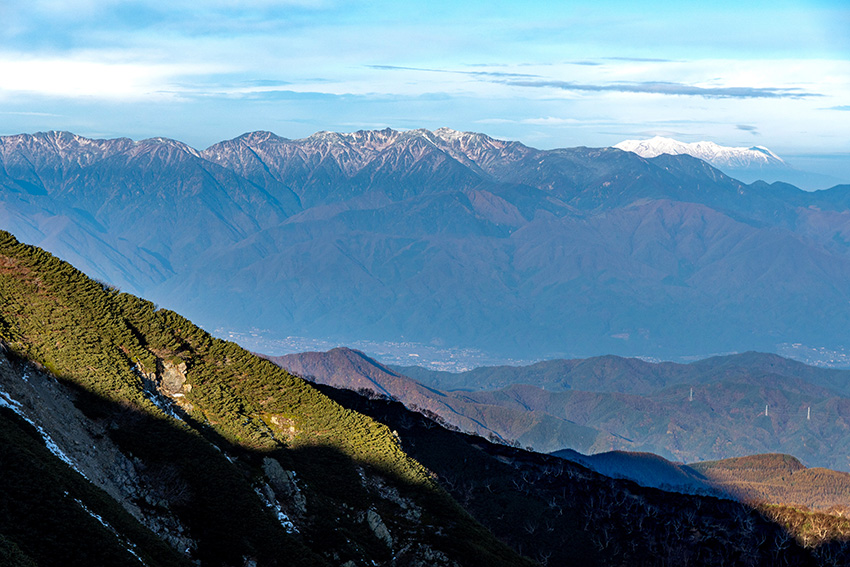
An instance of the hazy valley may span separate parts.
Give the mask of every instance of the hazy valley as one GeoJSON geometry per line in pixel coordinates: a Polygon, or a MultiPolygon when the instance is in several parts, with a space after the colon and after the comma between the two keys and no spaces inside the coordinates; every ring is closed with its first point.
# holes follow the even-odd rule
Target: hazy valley
{"type": "Polygon", "coordinates": [[[850,371],[814,368],[773,355],[753,353],[708,359],[689,364],[653,363],[610,356],[591,359],[546,361],[523,367],[484,367],[464,373],[432,372],[419,367],[386,367],[356,351],[337,349],[324,353],[304,353],[272,358],[278,365],[318,383],[384,395],[440,416],[450,426],[545,453],[568,447],[587,454],[616,450],[651,452],[677,462],[709,461],[760,453],[790,453],[811,465],[849,471],[845,443],[849,442],[850,371]]]}

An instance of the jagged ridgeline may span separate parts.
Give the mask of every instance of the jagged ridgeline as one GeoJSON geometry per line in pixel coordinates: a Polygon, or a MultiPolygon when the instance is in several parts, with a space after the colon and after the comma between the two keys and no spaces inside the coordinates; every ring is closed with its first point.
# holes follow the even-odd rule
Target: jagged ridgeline
{"type": "Polygon", "coordinates": [[[188,565],[198,560],[204,565],[472,565],[523,565],[529,563],[499,542],[440,488],[428,471],[403,451],[396,435],[384,425],[333,402],[304,381],[232,344],[214,338],[177,314],[93,280],[40,249],[18,243],[12,235],[0,231],[0,335],[4,350],[0,363],[0,563],[16,565],[188,565]]]}

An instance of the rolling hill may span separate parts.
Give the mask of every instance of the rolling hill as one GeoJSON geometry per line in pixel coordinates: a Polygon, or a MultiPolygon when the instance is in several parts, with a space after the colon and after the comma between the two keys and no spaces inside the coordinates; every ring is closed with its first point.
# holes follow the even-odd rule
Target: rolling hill
{"type": "Polygon", "coordinates": [[[673,463],[654,454],[616,451],[586,455],[567,449],[551,453],[555,456],[577,463],[606,476],[631,480],[641,485],[690,494],[702,494],[734,499],[757,506],[777,506],[831,513],[843,518],[850,509],[850,473],[817,467],[809,469],[793,456],[780,454],[763,454],[687,464],[673,463]]]}
{"type": "Polygon", "coordinates": [[[590,450],[597,442],[597,438],[608,436],[598,430],[554,417],[544,412],[531,411],[525,408],[509,408],[491,404],[481,404],[452,392],[445,392],[426,386],[381,365],[361,352],[345,348],[336,348],[326,353],[310,352],[267,358],[283,368],[314,383],[328,385],[401,401],[409,408],[422,412],[448,427],[477,434],[501,442],[524,446],[540,445],[545,438],[546,446],[572,447],[582,451],[590,450]]]}
{"type": "Polygon", "coordinates": [[[485,367],[462,373],[436,372],[416,367],[385,367],[353,350],[338,349],[325,353],[304,353],[272,358],[277,364],[319,383],[391,396],[410,407],[431,411],[453,427],[547,453],[569,448],[584,453],[623,451],[652,453],[679,463],[724,459],[771,452],[793,454],[810,466],[850,470],[850,424],[848,420],[850,371],[816,368],[771,354],[753,353],[710,358],[688,364],[656,363],[610,356],[579,360],[552,360],[519,367],[485,367]]]}
{"type": "Polygon", "coordinates": [[[690,467],[707,477],[714,485],[720,487],[740,500],[748,502],[768,502],[825,511],[840,511],[844,516],[850,509],[850,474],[823,468],[807,468],[791,455],[767,454],[690,464],[690,467]]]}

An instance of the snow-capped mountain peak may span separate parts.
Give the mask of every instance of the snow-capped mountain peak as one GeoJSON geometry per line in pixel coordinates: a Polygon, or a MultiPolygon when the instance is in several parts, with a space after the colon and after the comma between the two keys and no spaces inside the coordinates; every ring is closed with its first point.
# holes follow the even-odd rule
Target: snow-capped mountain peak
{"type": "Polygon", "coordinates": [[[663,154],[679,155],[686,154],[701,159],[718,168],[757,168],[769,166],[786,166],[785,162],[769,149],[760,146],[748,147],[734,147],[722,146],[713,142],[705,141],[690,143],[681,142],[674,139],[657,136],[647,140],[628,140],[618,143],[613,147],[635,153],[645,158],[651,158],[663,154]]]}

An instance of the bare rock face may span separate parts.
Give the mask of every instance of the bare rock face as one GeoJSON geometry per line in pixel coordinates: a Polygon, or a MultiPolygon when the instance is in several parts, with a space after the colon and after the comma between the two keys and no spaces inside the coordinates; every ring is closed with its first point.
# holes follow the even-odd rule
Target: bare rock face
{"type": "Polygon", "coordinates": [[[139,373],[145,381],[147,393],[152,402],[168,414],[181,419],[184,413],[192,413],[194,406],[186,399],[186,395],[191,391],[192,385],[187,380],[186,372],[188,368],[186,363],[182,361],[176,363],[159,359],[157,363],[156,372],[145,373],[143,369],[139,373]]]}
{"type": "Polygon", "coordinates": [[[415,544],[401,550],[397,555],[397,560],[398,564],[405,564],[411,567],[459,567],[459,564],[451,559],[443,553],[424,544],[415,544]]]}
{"type": "Polygon", "coordinates": [[[393,545],[393,539],[388,529],[379,514],[375,510],[371,509],[366,512],[366,522],[377,538],[384,542],[391,549],[393,545]]]}
{"type": "Polygon", "coordinates": [[[368,475],[361,469],[361,476],[364,486],[383,499],[394,503],[399,507],[404,517],[413,522],[418,523],[421,517],[421,510],[411,499],[402,497],[396,488],[386,483],[384,479],[377,475],[368,475]]]}
{"type": "Polygon", "coordinates": [[[291,503],[294,507],[296,512],[302,515],[306,513],[306,499],[298,486],[294,472],[283,469],[278,461],[269,457],[263,458],[263,469],[266,475],[278,501],[287,502],[291,503]]]}
{"type": "Polygon", "coordinates": [[[185,394],[184,387],[188,392],[191,388],[191,385],[186,385],[186,374],[187,366],[185,362],[181,362],[176,365],[169,362],[163,362],[163,369],[161,377],[161,382],[160,386],[164,393],[172,397],[185,394]]]}

